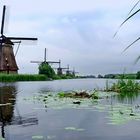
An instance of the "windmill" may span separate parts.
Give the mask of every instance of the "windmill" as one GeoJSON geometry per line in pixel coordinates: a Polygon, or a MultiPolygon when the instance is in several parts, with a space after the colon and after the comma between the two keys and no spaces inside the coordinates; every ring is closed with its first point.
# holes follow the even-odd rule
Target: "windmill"
{"type": "Polygon", "coordinates": [[[70,75],[71,71],[70,70],[69,65],[67,65],[66,75],[70,75]]]}
{"type": "Polygon", "coordinates": [[[40,64],[44,63],[47,64],[55,64],[55,63],[60,65],[61,61],[60,60],[58,61],[47,61],[47,55],[46,57],[47,52],[46,54],[47,51],[45,47],[44,56],[44,61],[31,61],[31,63],[35,63],[40,64]]]}
{"type": "Polygon", "coordinates": [[[75,74],[80,72],[76,72],[74,67],[72,71],[70,71],[73,76],[75,77],[75,74]]]}
{"type": "Polygon", "coordinates": [[[72,70],[71,72],[68,64],[66,68],[61,68],[61,67],[60,65],[58,69],[57,67],[57,73],[58,71],[61,75],[62,71],[63,70],[67,70],[65,71],[67,76],[71,74],[72,70]]]}
{"type": "Polygon", "coordinates": [[[63,75],[63,70],[68,70],[70,68],[66,67],[68,68],[62,68],[61,65],[61,60],[59,60],[60,64],[59,62],[59,67],[55,69],[57,69],[57,75],[63,75]]]}
{"type": "Polygon", "coordinates": [[[74,70],[70,70],[69,66],[68,64],[66,74],[67,76],[71,75],[75,77],[75,74],[79,72],[77,72],[75,70],[75,68],[72,69],[74,70]]]}
{"type": "Polygon", "coordinates": [[[4,4],[3,9],[2,18],[1,29],[0,34],[1,32],[0,41],[0,72],[3,73],[8,73],[6,74],[13,73],[18,73],[18,68],[15,57],[13,50],[13,47],[14,43],[17,43],[17,41],[20,42],[22,40],[30,40],[34,41],[38,39],[37,38],[33,38],[21,37],[8,37],[4,35],[4,29],[5,15],[6,7],[4,4]],[[16,42],[14,42],[12,41],[16,40],[16,42]]]}

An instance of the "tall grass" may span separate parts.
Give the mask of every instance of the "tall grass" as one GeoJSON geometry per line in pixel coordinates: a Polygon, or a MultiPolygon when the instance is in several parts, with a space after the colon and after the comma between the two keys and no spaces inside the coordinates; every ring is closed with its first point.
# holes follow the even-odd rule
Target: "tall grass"
{"type": "Polygon", "coordinates": [[[129,80],[120,79],[120,81],[119,79],[117,83],[113,83],[112,88],[111,86],[111,91],[114,91],[120,93],[128,93],[132,92],[130,93],[139,92],[140,90],[140,84],[134,80],[128,79],[129,80]]]}
{"type": "Polygon", "coordinates": [[[44,75],[30,74],[0,74],[0,82],[7,82],[22,81],[43,81],[47,80],[47,77],[44,75]]]}

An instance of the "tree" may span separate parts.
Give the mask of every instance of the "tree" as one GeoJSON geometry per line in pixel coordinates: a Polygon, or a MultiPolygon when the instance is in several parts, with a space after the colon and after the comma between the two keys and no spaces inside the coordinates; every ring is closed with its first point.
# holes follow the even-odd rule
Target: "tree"
{"type": "Polygon", "coordinates": [[[138,71],[136,75],[136,79],[140,79],[140,71],[138,71]]]}
{"type": "Polygon", "coordinates": [[[55,72],[51,66],[47,63],[41,63],[39,66],[39,74],[44,74],[49,78],[54,78],[55,74],[55,72]]]}
{"type": "Polygon", "coordinates": [[[102,78],[104,77],[100,74],[99,73],[98,78],[102,78]]]}

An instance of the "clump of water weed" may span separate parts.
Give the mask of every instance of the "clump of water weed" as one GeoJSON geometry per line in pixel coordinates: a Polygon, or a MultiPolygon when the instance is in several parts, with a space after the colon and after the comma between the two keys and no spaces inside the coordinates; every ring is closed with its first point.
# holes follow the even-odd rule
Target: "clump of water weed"
{"type": "Polygon", "coordinates": [[[139,92],[140,90],[140,84],[134,80],[130,79],[126,80],[122,79],[120,80],[118,80],[117,83],[113,83],[112,87],[110,88],[111,90],[112,91],[120,93],[129,93],[127,92],[131,93],[130,92],[134,93],[135,92],[139,92]]]}
{"type": "Polygon", "coordinates": [[[69,92],[62,92],[58,93],[58,96],[61,98],[88,98],[99,99],[98,95],[95,90],[92,94],[85,91],[81,91],[77,92],[78,91],[74,91],[72,92],[67,93],[69,92]]]}

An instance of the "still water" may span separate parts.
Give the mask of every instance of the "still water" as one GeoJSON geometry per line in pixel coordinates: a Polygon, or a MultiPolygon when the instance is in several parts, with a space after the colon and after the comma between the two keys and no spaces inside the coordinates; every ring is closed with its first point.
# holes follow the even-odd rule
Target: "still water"
{"type": "MultiPolygon", "coordinates": [[[[105,79],[77,79],[73,80],[61,80],[42,82],[27,82],[5,83],[0,83],[0,139],[11,140],[76,140],[140,140],[140,134],[139,132],[140,128],[140,110],[139,103],[140,99],[138,94],[134,95],[129,98],[127,96],[119,97],[115,95],[107,96],[98,101],[87,101],[83,106],[77,105],[73,106],[71,103],[69,107],[67,104],[67,101],[63,102],[63,107],[59,107],[61,101],[54,100],[50,99],[54,104],[52,104],[44,99],[38,98],[39,97],[49,93],[53,94],[57,94],[59,92],[66,91],[85,90],[89,91],[97,89],[104,89],[107,83],[105,79]]],[[[111,84],[116,81],[110,80],[109,79],[108,84],[111,84]]]]}

